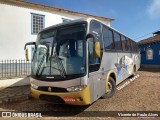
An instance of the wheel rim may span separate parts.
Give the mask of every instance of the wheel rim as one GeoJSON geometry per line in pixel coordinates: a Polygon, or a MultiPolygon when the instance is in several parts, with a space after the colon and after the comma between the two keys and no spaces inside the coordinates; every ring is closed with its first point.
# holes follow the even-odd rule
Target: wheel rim
{"type": "Polygon", "coordinates": [[[136,69],[137,68],[133,67],[133,72],[132,73],[134,77],[135,75],[136,69]]]}
{"type": "Polygon", "coordinates": [[[108,93],[109,94],[112,90],[112,85],[109,81],[108,83],[108,88],[109,86],[108,93]]]}

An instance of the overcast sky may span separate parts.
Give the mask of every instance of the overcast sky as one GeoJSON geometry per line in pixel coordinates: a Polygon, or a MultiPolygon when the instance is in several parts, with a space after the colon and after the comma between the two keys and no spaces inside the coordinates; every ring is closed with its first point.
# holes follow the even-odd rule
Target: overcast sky
{"type": "Polygon", "coordinates": [[[28,1],[46,5],[53,6],[66,9],[84,13],[111,18],[115,19],[111,24],[112,27],[123,33],[129,37],[138,41],[141,39],[151,36],[152,36],[151,32],[152,33],[158,30],[160,30],[160,0],[26,0],[28,1]]]}

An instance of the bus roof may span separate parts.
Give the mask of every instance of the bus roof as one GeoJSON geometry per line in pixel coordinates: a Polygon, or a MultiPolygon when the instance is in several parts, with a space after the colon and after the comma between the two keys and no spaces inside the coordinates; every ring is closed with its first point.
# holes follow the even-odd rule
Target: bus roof
{"type": "Polygon", "coordinates": [[[50,29],[57,27],[68,25],[71,25],[77,23],[83,22],[87,22],[87,19],[79,19],[75,20],[71,20],[63,23],[58,23],[60,24],[53,25],[49,27],[45,28],[41,31],[40,32],[50,29]]]}
{"type": "Polygon", "coordinates": [[[70,25],[83,22],[90,22],[91,20],[95,20],[101,23],[102,24],[106,25],[107,27],[114,31],[115,31],[120,34],[124,36],[129,39],[134,40],[130,38],[124,34],[115,29],[110,26],[108,26],[103,22],[94,18],[88,18],[84,19],[80,19],[72,20],[62,23],[51,26],[46,28],[39,32],[43,32],[43,31],[51,29],[57,27],[68,25],[70,25]]]}

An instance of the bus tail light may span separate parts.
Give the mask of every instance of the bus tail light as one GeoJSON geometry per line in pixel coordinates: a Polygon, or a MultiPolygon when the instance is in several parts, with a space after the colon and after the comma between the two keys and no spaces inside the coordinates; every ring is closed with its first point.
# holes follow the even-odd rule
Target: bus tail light
{"type": "Polygon", "coordinates": [[[80,86],[75,86],[67,88],[68,93],[69,92],[73,92],[80,91],[86,88],[88,86],[84,85],[78,85],[80,86]]]}

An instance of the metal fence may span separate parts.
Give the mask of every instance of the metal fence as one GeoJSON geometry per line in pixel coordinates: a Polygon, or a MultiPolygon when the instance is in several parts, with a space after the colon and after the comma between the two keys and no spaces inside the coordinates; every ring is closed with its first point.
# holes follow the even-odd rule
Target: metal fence
{"type": "Polygon", "coordinates": [[[26,76],[30,75],[31,71],[31,61],[28,61],[20,59],[18,60],[0,60],[0,79],[3,78],[8,78],[19,77],[26,76]]]}

